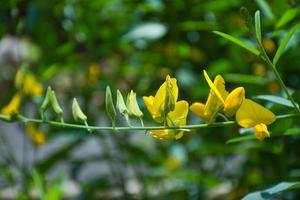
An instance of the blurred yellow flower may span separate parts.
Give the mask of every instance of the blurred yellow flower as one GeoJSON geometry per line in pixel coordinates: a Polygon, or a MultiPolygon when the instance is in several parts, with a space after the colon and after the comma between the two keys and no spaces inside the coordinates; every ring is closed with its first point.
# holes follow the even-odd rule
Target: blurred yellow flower
{"type": "MultiPolygon", "coordinates": [[[[178,95],[178,90],[177,81],[175,78],[171,78],[168,75],[165,82],[161,85],[156,94],[155,97],[151,96],[148,97],[144,96],[143,99],[148,109],[154,120],[159,123],[163,123],[167,126],[181,126],[186,124],[186,120],[188,112],[189,104],[185,101],[177,101],[178,95]]],[[[177,131],[170,129],[166,129],[162,130],[153,130],[148,132],[156,139],[165,140],[178,139],[183,136],[183,131],[177,131]]]]}
{"type": "Polygon", "coordinates": [[[29,136],[32,140],[34,142],[39,145],[46,143],[47,139],[45,135],[46,134],[44,134],[40,131],[37,129],[35,125],[29,123],[29,124],[26,125],[26,129],[29,136]]]}
{"type": "Polygon", "coordinates": [[[36,79],[33,75],[22,72],[24,71],[19,69],[15,77],[15,84],[16,88],[20,89],[24,95],[34,96],[38,96],[42,95],[44,87],[43,89],[43,87],[36,79]]]}
{"type": "Polygon", "coordinates": [[[193,103],[190,108],[192,112],[193,112],[205,121],[205,122],[210,123],[214,122],[216,114],[223,108],[226,116],[230,117],[234,115],[238,109],[242,102],[245,97],[245,91],[243,87],[239,87],[235,89],[230,93],[227,92],[225,88],[225,82],[221,75],[217,75],[215,78],[213,83],[204,69],[204,76],[210,87],[211,88],[206,104],[198,102],[193,103]]]}
{"type": "Polygon", "coordinates": [[[236,114],[236,120],[239,125],[245,128],[254,128],[256,138],[261,141],[266,137],[270,137],[270,134],[268,130],[266,125],[268,125],[272,123],[276,120],[276,116],[270,111],[262,106],[253,101],[249,99],[245,99],[242,103],[239,109],[236,114]]]}
{"type": "Polygon", "coordinates": [[[276,46],[273,40],[268,38],[264,38],[262,42],[263,44],[264,49],[265,47],[266,52],[270,53],[274,52],[274,51],[276,47],[276,46]]]}
{"type": "Polygon", "coordinates": [[[178,169],[181,165],[182,163],[180,159],[178,157],[174,156],[169,156],[166,160],[164,164],[165,167],[169,170],[174,170],[178,169]]]}
{"type": "Polygon", "coordinates": [[[21,102],[21,97],[19,93],[16,93],[8,104],[9,105],[7,105],[1,109],[1,113],[5,115],[12,115],[18,113],[20,108],[21,102]]]}
{"type": "Polygon", "coordinates": [[[264,64],[258,63],[254,65],[253,73],[258,76],[264,76],[266,73],[266,68],[264,64]]]}
{"type": "Polygon", "coordinates": [[[88,79],[90,84],[95,84],[98,80],[100,76],[100,68],[99,64],[93,63],[89,65],[88,72],[88,79]]]}

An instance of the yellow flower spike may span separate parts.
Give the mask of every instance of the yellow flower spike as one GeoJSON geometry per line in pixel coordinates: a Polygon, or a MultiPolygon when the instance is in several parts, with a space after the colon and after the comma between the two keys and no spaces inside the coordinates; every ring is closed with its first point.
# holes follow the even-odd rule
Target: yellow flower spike
{"type": "Polygon", "coordinates": [[[224,111],[226,116],[231,117],[236,113],[240,106],[242,102],[245,98],[245,91],[243,87],[239,87],[235,89],[227,96],[227,97],[225,101],[224,111]]]}
{"type": "Polygon", "coordinates": [[[270,134],[268,130],[266,125],[268,125],[272,123],[276,120],[276,116],[270,111],[262,106],[249,99],[244,99],[239,109],[236,114],[236,120],[239,125],[245,128],[254,128],[256,138],[261,141],[266,137],[270,137],[270,134]]]}
{"type": "Polygon", "coordinates": [[[13,115],[19,112],[20,107],[21,103],[21,95],[18,93],[16,93],[8,104],[9,105],[7,105],[1,109],[1,113],[5,115],[13,115]]]}
{"type": "Polygon", "coordinates": [[[255,136],[258,140],[263,141],[265,137],[270,137],[270,134],[268,130],[266,125],[262,123],[258,124],[254,127],[254,132],[255,136]]]}

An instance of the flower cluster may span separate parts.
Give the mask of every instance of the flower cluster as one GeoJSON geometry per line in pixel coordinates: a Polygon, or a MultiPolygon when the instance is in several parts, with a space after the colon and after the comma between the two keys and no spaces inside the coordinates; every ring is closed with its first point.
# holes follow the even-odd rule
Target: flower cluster
{"type": "MultiPolygon", "coordinates": [[[[247,128],[253,128],[256,138],[261,141],[266,137],[270,137],[270,134],[267,128],[267,126],[275,121],[276,117],[272,112],[253,101],[249,99],[245,98],[245,89],[241,87],[236,88],[229,93],[225,88],[225,81],[221,75],[216,76],[213,82],[204,69],[204,76],[210,88],[210,92],[207,99],[206,103],[196,102],[190,106],[190,110],[208,124],[214,123],[218,114],[224,114],[228,117],[233,117],[235,114],[237,123],[242,127],[247,128]]],[[[154,120],[165,125],[167,129],[161,130],[153,130],[149,133],[154,137],[161,140],[178,139],[182,137],[183,131],[168,129],[168,126],[180,126],[185,125],[188,112],[188,103],[182,100],[177,102],[178,94],[178,88],[176,79],[167,76],[165,82],[160,87],[155,96],[143,97],[145,103],[154,120]]]]}

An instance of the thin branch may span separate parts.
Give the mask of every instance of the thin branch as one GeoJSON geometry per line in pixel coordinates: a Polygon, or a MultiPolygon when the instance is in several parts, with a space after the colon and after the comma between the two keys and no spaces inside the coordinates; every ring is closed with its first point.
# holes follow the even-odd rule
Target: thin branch
{"type": "MultiPolygon", "coordinates": [[[[14,116],[13,120],[10,116],[0,115],[0,120],[8,122],[12,122],[16,121],[17,122],[28,123],[47,124],[53,126],[67,128],[89,129],[93,131],[101,130],[102,131],[124,131],[139,130],[143,130],[147,131],[152,130],[158,130],[169,129],[176,130],[193,129],[197,129],[211,127],[220,127],[225,126],[232,125],[236,124],[236,121],[217,122],[210,124],[197,124],[181,126],[171,126],[166,128],[165,126],[154,126],[126,127],[116,127],[94,126],[89,126],[76,124],[68,123],[62,123],[59,121],[44,121],[40,119],[29,118],[21,115],[14,116]]],[[[290,114],[280,115],[275,118],[277,119],[289,118],[299,116],[298,112],[297,114],[290,114]]]]}

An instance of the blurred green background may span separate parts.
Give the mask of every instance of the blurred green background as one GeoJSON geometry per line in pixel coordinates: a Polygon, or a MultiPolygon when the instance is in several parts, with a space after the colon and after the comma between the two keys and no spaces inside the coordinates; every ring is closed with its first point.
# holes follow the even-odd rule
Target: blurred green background
{"type": "MultiPolygon", "coordinates": [[[[280,42],[289,29],[300,19],[299,14],[300,6],[297,0],[258,0],[254,1],[238,0],[164,0],[135,0],[131,1],[119,0],[66,0],[62,1],[20,0],[0,1],[0,107],[6,106],[17,90],[14,81],[16,73],[21,68],[34,76],[44,89],[50,85],[55,91],[65,111],[65,120],[72,123],[71,106],[73,96],[78,98],[90,124],[102,126],[111,125],[105,111],[105,87],[109,84],[115,96],[118,88],[125,94],[132,89],[137,92],[139,103],[144,113],[145,125],[155,125],[144,104],[141,97],[153,95],[168,75],[177,78],[179,87],[179,99],[185,99],[190,103],[197,101],[205,102],[208,94],[209,88],[202,75],[203,68],[207,70],[211,77],[220,74],[225,78],[227,90],[240,86],[245,87],[248,98],[264,94],[283,95],[274,75],[262,60],[212,33],[215,29],[241,38],[248,43],[255,45],[255,41],[240,14],[240,7],[246,7],[252,15],[259,9],[262,16],[263,44],[269,56],[273,57],[280,42]],[[281,18],[285,12],[293,12],[289,20],[282,23],[281,18]]],[[[143,132],[103,132],[91,133],[81,130],[34,125],[29,128],[18,123],[12,124],[1,122],[0,198],[39,199],[39,194],[43,193],[48,199],[200,199],[239,199],[248,193],[284,181],[295,181],[300,179],[299,136],[276,137],[263,141],[248,141],[232,144],[226,144],[227,140],[239,135],[239,127],[235,126],[202,129],[185,134],[181,140],[166,142],[156,140],[143,132]],[[39,144],[30,136],[37,132],[46,136],[46,141],[39,144]]],[[[300,76],[300,32],[296,31],[278,65],[282,77],[299,102],[300,76]]],[[[39,118],[38,109],[43,98],[38,95],[23,97],[20,112],[28,116],[39,118]]],[[[271,125],[272,135],[281,134],[287,129],[300,126],[299,120],[285,119],[271,125]]],[[[258,101],[278,114],[288,114],[293,109],[263,101],[258,101]]],[[[300,194],[295,190],[284,193],[279,199],[298,199],[300,194]]],[[[189,124],[201,123],[200,119],[190,112],[188,119],[189,124]]],[[[119,114],[118,125],[127,125],[119,114]]]]}

